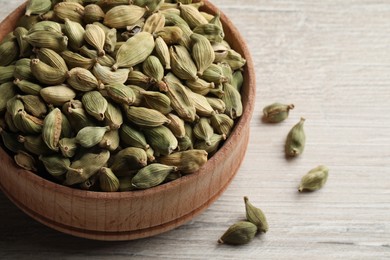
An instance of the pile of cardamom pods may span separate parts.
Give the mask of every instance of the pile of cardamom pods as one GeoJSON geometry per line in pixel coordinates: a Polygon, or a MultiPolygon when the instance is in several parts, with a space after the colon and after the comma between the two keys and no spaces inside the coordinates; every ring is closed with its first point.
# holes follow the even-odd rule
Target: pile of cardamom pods
{"type": "Polygon", "coordinates": [[[41,173],[41,168],[52,181],[77,188],[108,192],[150,188],[197,171],[217,150],[232,130],[235,119],[241,116],[243,108],[241,102],[240,89],[243,82],[242,68],[247,61],[224,40],[225,35],[219,14],[213,15],[201,11],[202,2],[193,3],[189,0],[85,0],[67,1],[45,0],[28,0],[25,14],[18,22],[14,31],[8,34],[0,44],[0,130],[4,146],[13,153],[16,164],[25,169],[41,173]]]}

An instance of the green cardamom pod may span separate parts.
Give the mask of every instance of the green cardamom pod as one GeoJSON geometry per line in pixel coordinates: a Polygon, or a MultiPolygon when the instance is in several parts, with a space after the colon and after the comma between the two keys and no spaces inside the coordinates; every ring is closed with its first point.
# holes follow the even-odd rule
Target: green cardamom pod
{"type": "Polygon", "coordinates": [[[43,88],[39,85],[26,80],[23,80],[15,79],[13,83],[18,87],[20,91],[26,94],[35,95],[39,95],[40,91],[43,88]]]}
{"type": "Polygon", "coordinates": [[[151,33],[144,32],[140,32],[135,35],[128,40],[119,49],[116,55],[116,63],[111,67],[115,70],[121,67],[130,68],[138,64],[143,62],[153,51],[155,46],[154,39],[151,33]]]}
{"type": "Polygon", "coordinates": [[[208,118],[200,118],[200,120],[195,125],[193,129],[193,132],[196,138],[200,140],[202,140],[206,142],[206,144],[210,146],[211,144],[210,138],[213,136],[214,132],[214,131],[210,123],[208,118]]]}
{"type": "Polygon", "coordinates": [[[39,16],[38,15],[34,15],[30,16],[22,15],[16,23],[16,27],[23,27],[27,29],[28,30],[35,24],[39,22],[41,20],[39,16]]]}
{"type": "Polygon", "coordinates": [[[108,11],[105,15],[103,23],[108,26],[112,28],[120,29],[121,28],[126,28],[126,26],[134,24],[141,18],[143,17],[146,11],[146,9],[135,5],[120,5],[114,7],[108,11]]]}
{"type": "MultiPolygon", "coordinates": [[[[79,50],[80,54],[81,54],[91,59],[97,60],[98,63],[103,66],[107,66],[110,67],[114,65],[115,61],[115,59],[109,55],[107,54],[103,56],[98,56],[98,52],[95,50],[88,49],[84,44],[79,50]]],[[[94,62],[95,64],[95,61],[94,62]]]]}
{"type": "Polygon", "coordinates": [[[106,125],[108,125],[112,130],[115,129],[119,129],[123,123],[123,116],[121,111],[120,108],[110,102],[108,102],[106,112],[105,110],[104,116],[106,125]]]}
{"type": "Polygon", "coordinates": [[[183,33],[182,29],[178,26],[166,26],[162,28],[154,33],[154,35],[157,39],[157,37],[161,37],[166,44],[169,45],[179,44],[183,37],[183,33]]]}
{"type": "MultiPolygon", "coordinates": [[[[15,64],[13,75],[15,79],[32,81],[36,81],[36,79],[33,74],[31,69],[30,62],[31,64],[31,59],[25,58],[21,58],[23,59],[18,60],[15,64]]],[[[7,73],[6,72],[10,66],[6,66],[7,70],[4,70],[3,73],[7,73]]],[[[0,77],[3,78],[3,77],[4,76],[0,77]]]]}
{"type": "Polygon", "coordinates": [[[78,132],[79,131],[83,128],[89,126],[96,126],[95,121],[92,120],[92,119],[86,112],[83,108],[77,108],[67,107],[65,110],[63,107],[63,111],[68,118],[74,132],[78,132]]]}
{"type": "Polygon", "coordinates": [[[239,221],[228,228],[228,229],[222,236],[218,241],[218,243],[222,243],[234,245],[240,245],[245,244],[251,241],[255,236],[257,232],[257,228],[256,225],[250,222],[246,221],[239,221]]]}
{"type": "Polygon", "coordinates": [[[132,178],[132,184],[135,188],[140,189],[145,189],[153,187],[158,185],[162,183],[167,177],[170,173],[176,171],[178,167],[164,165],[162,164],[154,163],[145,167],[138,171],[136,175],[132,178]]]}
{"type": "Polygon", "coordinates": [[[76,138],[77,143],[79,143],[82,147],[89,148],[94,146],[101,142],[105,133],[110,130],[108,126],[104,127],[95,127],[89,126],[91,127],[85,127],[83,128],[77,133],[76,138]]]}
{"type": "Polygon", "coordinates": [[[321,165],[313,169],[308,172],[307,174],[302,177],[301,182],[299,188],[299,192],[306,191],[313,191],[321,189],[327,181],[329,169],[325,166],[321,165]]]}
{"type": "Polygon", "coordinates": [[[162,82],[162,80],[164,76],[164,70],[163,66],[160,61],[156,56],[150,55],[143,63],[143,72],[153,80],[155,84],[159,86],[160,91],[166,91],[166,86],[164,82],[162,82]]]}
{"type": "Polygon", "coordinates": [[[128,76],[127,82],[130,84],[138,86],[144,89],[148,89],[151,84],[152,79],[143,73],[139,71],[131,71],[128,76]]]}
{"type": "Polygon", "coordinates": [[[12,39],[13,40],[2,41],[0,44],[0,58],[1,56],[0,62],[0,66],[6,66],[11,65],[11,63],[18,59],[19,53],[20,53],[18,44],[16,40],[12,39]]]}
{"type": "Polygon", "coordinates": [[[112,71],[109,67],[100,65],[99,63],[96,63],[93,68],[93,73],[96,77],[100,81],[105,84],[113,84],[117,83],[122,84],[126,82],[130,71],[129,69],[119,69],[115,71],[112,71]]]}
{"type": "Polygon", "coordinates": [[[87,113],[95,118],[99,121],[103,121],[105,117],[105,112],[107,108],[108,104],[107,100],[103,97],[101,93],[97,91],[90,91],[86,93],[85,93],[82,98],[82,102],[87,113]]]}
{"type": "Polygon", "coordinates": [[[193,149],[193,145],[192,140],[187,136],[185,136],[181,138],[178,138],[178,151],[185,151],[193,149]]]}
{"type": "Polygon", "coordinates": [[[155,40],[155,49],[156,55],[159,59],[161,63],[164,67],[166,70],[171,69],[170,60],[170,55],[168,46],[165,42],[161,37],[157,37],[155,40]]]}
{"type": "Polygon", "coordinates": [[[105,33],[102,28],[94,24],[87,24],[86,27],[84,37],[85,41],[88,43],[98,51],[98,55],[100,56],[104,56],[105,54],[104,48],[105,42],[105,37],[106,37],[105,33]]]}
{"type": "Polygon", "coordinates": [[[145,128],[144,130],[145,136],[147,141],[153,149],[156,155],[168,155],[172,153],[177,147],[178,146],[178,142],[176,138],[173,134],[170,129],[164,126],[159,126],[157,127],[149,128],[145,128]]]}
{"type": "Polygon", "coordinates": [[[220,66],[216,64],[211,64],[203,73],[201,77],[203,79],[206,81],[210,82],[214,82],[216,84],[220,84],[228,81],[228,79],[224,74],[222,69],[221,66],[220,66]]]}
{"type": "Polygon", "coordinates": [[[9,150],[15,153],[19,152],[17,151],[22,151],[24,150],[24,146],[17,140],[18,135],[14,133],[10,133],[6,131],[2,128],[0,128],[0,134],[2,138],[4,146],[9,150]]]}
{"type": "Polygon", "coordinates": [[[50,49],[46,48],[41,48],[36,52],[39,60],[44,63],[60,70],[66,72],[68,71],[68,68],[64,59],[56,52],[50,49]]]}
{"type": "Polygon", "coordinates": [[[204,150],[211,156],[217,151],[222,141],[226,140],[226,135],[224,134],[221,135],[217,134],[212,134],[208,141],[202,140],[195,143],[194,148],[197,149],[204,150]]]}
{"type": "Polygon", "coordinates": [[[227,55],[223,61],[227,63],[233,69],[231,70],[236,70],[240,69],[246,64],[246,60],[237,52],[235,50],[229,49],[227,55]]]}
{"type": "Polygon", "coordinates": [[[67,158],[71,158],[75,156],[76,152],[78,147],[76,138],[63,138],[59,140],[59,147],[62,155],[67,158]]]}
{"type": "Polygon", "coordinates": [[[231,83],[233,87],[234,87],[240,92],[242,86],[244,81],[243,75],[241,71],[239,70],[238,70],[234,72],[232,77],[232,81],[231,83]]]}
{"type": "Polygon", "coordinates": [[[209,117],[214,113],[214,109],[211,106],[207,100],[204,96],[193,92],[189,89],[187,89],[187,91],[189,95],[192,100],[196,110],[196,114],[199,116],[209,117]]]}
{"type": "Polygon", "coordinates": [[[256,225],[258,231],[266,233],[268,230],[268,223],[266,218],[262,210],[252,205],[249,201],[248,197],[245,196],[244,199],[246,211],[246,215],[247,221],[248,221],[256,225]]]}
{"type": "Polygon", "coordinates": [[[133,147],[126,147],[128,148],[123,149],[116,154],[113,159],[113,161],[110,167],[117,176],[124,176],[129,175],[131,171],[140,169],[145,166],[147,165],[147,155],[144,149],[133,147]]]}
{"type": "Polygon", "coordinates": [[[172,154],[165,156],[159,158],[158,161],[163,164],[172,166],[176,166],[181,173],[188,174],[193,173],[199,170],[207,161],[208,157],[208,153],[203,150],[192,149],[192,150],[185,151],[172,153],[172,154]]]}
{"type": "Polygon", "coordinates": [[[202,75],[204,71],[205,70],[212,64],[215,58],[215,54],[212,46],[208,39],[202,35],[195,33],[191,35],[191,38],[194,42],[191,55],[192,55],[194,61],[198,69],[197,75],[202,75]]]}
{"type": "MultiPolygon", "coordinates": [[[[99,5],[95,4],[89,4],[84,7],[84,14],[83,18],[85,23],[88,24],[101,21],[104,19],[105,15],[104,11],[102,9],[99,5]]],[[[98,2],[97,0],[96,2],[98,2]]]]}
{"type": "Polygon", "coordinates": [[[20,111],[24,111],[24,107],[23,103],[17,96],[13,96],[13,97],[9,99],[6,103],[6,107],[7,111],[11,116],[12,118],[16,116],[16,114],[20,112],[20,111]]]}
{"type": "Polygon", "coordinates": [[[170,120],[160,112],[156,110],[142,107],[138,107],[130,106],[126,108],[126,115],[128,119],[131,122],[139,126],[144,127],[155,127],[170,123],[170,120]]]}
{"type": "Polygon", "coordinates": [[[172,70],[175,75],[181,79],[186,80],[195,80],[198,78],[197,75],[197,68],[195,64],[192,59],[190,54],[185,47],[179,45],[175,45],[170,47],[171,65],[172,70]]]}
{"type": "MultiPolygon", "coordinates": [[[[61,33],[62,35],[62,27],[60,23],[53,21],[39,21],[31,26],[31,29],[27,32],[31,33],[39,31],[49,31],[53,33],[57,33],[57,35],[58,37],[61,33]]],[[[39,34],[43,35],[42,33],[39,34]]]]}
{"type": "Polygon", "coordinates": [[[140,148],[146,150],[150,147],[148,143],[147,143],[144,135],[143,132],[142,132],[127,124],[122,124],[121,128],[120,129],[120,138],[123,143],[127,146],[130,146],[140,148]]]}
{"type": "Polygon", "coordinates": [[[5,111],[7,107],[7,103],[10,99],[16,95],[16,90],[14,85],[12,82],[8,82],[0,85],[0,112],[1,112],[5,111]]]}
{"type": "Polygon", "coordinates": [[[210,42],[215,43],[213,42],[219,43],[223,40],[225,35],[222,29],[217,25],[208,23],[209,24],[205,24],[199,25],[195,28],[193,30],[194,33],[202,35],[207,38],[210,42]]]}
{"type": "Polygon", "coordinates": [[[224,113],[226,110],[226,105],[223,100],[219,99],[220,98],[206,97],[207,100],[210,105],[216,112],[220,113],[224,113]]]}
{"type": "Polygon", "coordinates": [[[85,30],[83,26],[80,23],[69,20],[71,19],[65,18],[64,28],[64,32],[67,36],[69,41],[69,47],[75,50],[78,50],[84,43],[85,30]]]}
{"type": "Polygon", "coordinates": [[[28,34],[28,30],[26,28],[22,27],[18,27],[14,30],[14,34],[16,38],[17,42],[19,46],[19,57],[28,57],[32,54],[32,50],[30,45],[23,37],[28,34]]]}
{"type": "Polygon", "coordinates": [[[291,157],[295,157],[299,155],[303,152],[305,144],[306,138],[304,130],[304,125],[305,119],[301,118],[299,122],[295,125],[293,127],[288,134],[287,137],[285,145],[285,151],[286,155],[291,157]]]}
{"type": "Polygon", "coordinates": [[[165,115],[171,112],[172,111],[170,98],[166,95],[162,93],[153,91],[142,91],[141,94],[142,92],[143,99],[145,103],[149,108],[159,111],[163,114],[165,115]]]}
{"type": "Polygon", "coordinates": [[[294,108],[293,104],[286,105],[286,104],[277,103],[273,103],[273,104],[267,106],[263,108],[264,119],[268,122],[274,123],[278,123],[284,120],[288,117],[289,113],[290,110],[294,108]]]}
{"type": "Polygon", "coordinates": [[[193,29],[198,26],[204,24],[208,24],[208,21],[202,15],[197,8],[191,5],[189,5],[183,4],[179,2],[178,5],[179,10],[180,8],[181,13],[181,17],[187,22],[191,29],[193,29]]]}
{"type": "Polygon", "coordinates": [[[7,66],[0,66],[0,84],[6,83],[12,81],[14,77],[16,66],[14,65],[11,65],[7,66]]]}
{"type": "Polygon", "coordinates": [[[183,138],[185,135],[185,124],[183,120],[175,114],[170,113],[165,116],[170,120],[170,123],[166,125],[178,139],[181,138],[183,138]]]}
{"type": "Polygon", "coordinates": [[[14,123],[15,125],[21,132],[29,134],[38,134],[42,132],[43,122],[42,120],[38,118],[28,114],[23,110],[24,111],[20,111],[15,115],[14,119],[14,123]]]}
{"type": "Polygon", "coordinates": [[[56,4],[53,9],[55,13],[56,17],[57,17],[62,20],[64,20],[67,18],[72,21],[77,22],[81,24],[83,23],[84,9],[83,5],[80,4],[75,2],[71,2],[67,1],[68,2],[61,2],[56,4]]]}
{"type": "Polygon", "coordinates": [[[84,92],[93,91],[91,90],[99,89],[103,87],[98,81],[94,75],[88,70],[84,68],[74,68],[69,71],[68,76],[67,82],[70,86],[76,90],[78,90],[84,92]]]}
{"type": "Polygon", "coordinates": [[[36,161],[34,157],[27,153],[23,151],[18,151],[16,155],[14,156],[14,160],[15,162],[19,167],[29,171],[37,171],[36,165],[36,161]]]}
{"type": "Polygon", "coordinates": [[[102,139],[99,144],[99,147],[106,149],[110,151],[114,151],[117,150],[120,144],[120,140],[119,131],[117,130],[110,130],[105,133],[102,139]]]}
{"type": "Polygon", "coordinates": [[[111,169],[106,167],[102,167],[99,171],[99,181],[101,190],[105,192],[114,192],[118,190],[120,185],[119,179],[117,178],[111,169]]]}
{"type": "Polygon", "coordinates": [[[47,113],[47,109],[46,105],[40,97],[35,95],[17,95],[17,98],[21,100],[23,103],[25,110],[32,115],[39,118],[44,118],[47,113]]]}
{"type": "Polygon", "coordinates": [[[22,38],[28,42],[28,43],[37,48],[46,48],[51,49],[58,52],[64,51],[66,49],[68,42],[68,37],[64,36],[59,32],[52,30],[54,31],[45,31],[41,30],[43,31],[36,31],[30,32],[22,38]]]}
{"type": "Polygon", "coordinates": [[[46,64],[38,59],[32,59],[31,62],[31,70],[35,78],[40,82],[44,84],[51,85],[56,85],[61,84],[65,81],[67,77],[67,73],[64,71],[57,68],[55,68],[46,64]]]}
{"type": "Polygon", "coordinates": [[[215,84],[212,82],[208,82],[202,79],[198,78],[197,80],[187,80],[185,85],[195,93],[205,96],[206,95],[210,92],[210,90],[215,88],[215,84]]]}
{"type": "Polygon", "coordinates": [[[66,85],[57,85],[59,86],[54,86],[42,88],[40,92],[41,97],[49,104],[52,104],[56,106],[60,106],[69,101],[73,99],[76,95],[75,91],[70,88],[66,85]]]}
{"type": "Polygon", "coordinates": [[[55,108],[46,116],[43,122],[42,134],[42,138],[46,144],[50,149],[54,151],[58,151],[58,145],[60,138],[62,130],[62,114],[60,109],[56,108],[55,108]]]}
{"type": "Polygon", "coordinates": [[[78,67],[83,68],[88,70],[92,68],[95,63],[95,62],[93,59],[87,58],[77,53],[72,52],[67,50],[67,51],[62,52],[61,55],[70,69],[76,68],[78,67]]]}
{"type": "Polygon", "coordinates": [[[66,175],[66,179],[63,185],[72,185],[81,183],[87,180],[99,171],[102,167],[106,165],[108,160],[110,156],[110,152],[106,150],[103,150],[97,154],[93,153],[85,153],[80,159],[73,162],[68,169],[66,175]]]}
{"type": "Polygon", "coordinates": [[[40,155],[46,155],[53,154],[53,151],[47,147],[47,146],[43,140],[41,135],[24,136],[20,135],[17,138],[18,142],[22,143],[27,151],[31,153],[39,156],[40,155]]]}
{"type": "Polygon", "coordinates": [[[215,113],[211,116],[210,121],[212,126],[216,133],[221,134],[225,134],[223,135],[229,136],[234,124],[234,121],[228,116],[224,114],[219,114],[215,113]]]}
{"type": "Polygon", "coordinates": [[[233,119],[235,119],[241,116],[243,112],[243,107],[240,93],[230,84],[226,83],[223,85],[224,89],[224,94],[222,98],[226,106],[226,109],[224,113],[226,114],[233,119]]]}
{"type": "Polygon", "coordinates": [[[108,96],[115,102],[119,104],[121,104],[132,105],[134,102],[136,97],[134,91],[130,88],[120,83],[113,83],[115,84],[111,84],[104,86],[107,91],[108,96]]]}
{"type": "Polygon", "coordinates": [[[25,14],[26,16],[30,16],[32,14],[42,14],[50,10],[51,6],[52,5],[51,0],[28,0],[27,3],[25,14]]]}
{"type": "Polygon", "coordinates": [[[58,177],[65,174],[67,171],[67,169],[70,165],[71,164],[70,160],[59,155],[41,156],[43,155],[39,156],[39,160],[42,161],[43,164],[48,173],[55,177],[58,177]]]}
{"type": "Polygon", "coordinates": [[[148,32],[152,34],[162,29],[165,25],[165,17],[162,13],[158,12],[156,12],[148,17],[146,20],[142,30],[145,32],[148,32]]]}

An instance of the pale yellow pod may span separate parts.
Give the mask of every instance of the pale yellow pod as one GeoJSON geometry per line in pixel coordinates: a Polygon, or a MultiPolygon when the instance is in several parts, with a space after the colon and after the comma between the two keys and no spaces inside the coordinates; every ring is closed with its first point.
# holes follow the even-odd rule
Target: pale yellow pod
{"type": "Polygon", "coordinates": [[[58,106],[62,105],[76,97],[76,95],[75,91],[70,88],[66,85],[60,85],[58,86],[53,86],[42,88],[40,92],[41,97],[49,104],[54,104],[52,105],[58,106]]]}
{"type": "Polygon", "coordinates": [[[105,54],[104,48],[105,42],[105,37],[106,37],[105,33],[102,28],[94,24],[87,24],[84,36],[84,39],[92,46],[98,51],[98,55],[100,56],[104,56],[105,54]]]}
{"type": "Polygon", "coordinates": [[[152,34],[157,31],[161,30],[165,25],[165,17],[161,12],[157,12],[153,14],[146,19],[144,26],[142,29],[142,31],[151,33],[152,34]]]}
{"type": "Polygon", "coordinates": [[[139,19],[143,17],[146,11],[146,9],[135,5],[122,5],[111,8],[105,15],[104,21],[103,23],[108,26],[112,28],[120,29],[121,28],[126,28],[126,27],[136,23],[139,19]]]}

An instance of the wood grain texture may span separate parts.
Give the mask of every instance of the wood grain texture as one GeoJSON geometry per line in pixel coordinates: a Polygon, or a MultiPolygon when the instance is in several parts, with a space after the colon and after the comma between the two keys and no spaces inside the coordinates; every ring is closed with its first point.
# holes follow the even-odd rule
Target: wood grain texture
{"type": "MultiPolygon", "coordinates": [[[[237,175],[227,190],[209,209],[186,225],[155,237],[128,242],[114,243],[90,241],[71,237],[52,230],[32,220],[13,205],[4,195],[0,195],[0,259],[44,258],[83,259],[90,257],[97,259],[148,259],[158,257],[164,259],[384,259],[390,258],[390,107],[388,103],[390,96],[390,3],[385,0],[342,0],[338,1],[282,0],[212,0],[224,13],[228,15],[246,39],[254,60],[257,79],[257,99],[253,118],[251,122],[251,138],[245,159],[237,175]],[[248,245],[237,247],[218,245],[216,241],[229,225],[244,217],[244,207],[242,198],[245,194],[267,214],[270,227],[269,233],[257,237],[248,245]],[[303,156],[294,160],[286,161],[283,155],[283,144],[288,131],[302,116],[306,117],[307,144],[303,156]],[[308,194],[298,194],[296,190],[301,176],[319,163],[327,165],[330,169],[328,182],[322,190],[308,194]],[[278,125],[263,124],[260,119],[263,107],[275,101],[292,102],[296,107],[291,113],[289,119],[278,125]]],[[[22,2],[0,0],[0,10],[2,18],[22,2]]]]}

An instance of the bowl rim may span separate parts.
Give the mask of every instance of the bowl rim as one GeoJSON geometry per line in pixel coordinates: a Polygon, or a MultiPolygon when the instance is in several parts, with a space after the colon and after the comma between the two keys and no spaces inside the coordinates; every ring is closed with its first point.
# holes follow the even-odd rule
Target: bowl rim
{"type": "MultiPolygon", "coordinates": [[[[23,172],[23,178],[30,179],[34,184],[45,188],[45,189],[64,194],[70,194],[79,198],[94,197],[98,199],[111,200],[135,198],[144,198],[168,190],[173,186],[181,185],[185,183],[191,182],[204,175],[210,173],[204,169],[208,165],[223,161],[223,154],[228,151],[229,147],[232,146],[232,140],[240,136],[240,133],[246,124],[250,124],[254,107],[254,103],[256,91],[256,82],[253,61],[251,57],[249,49],[244,39],[230,19],[214,5],[209,0],[203,0],[204,4],[200,9],[212,14],[220,13],[222,23],[225,28],[229,28],[230,32],[239,42],[240,50],[233,48],[238,52],[246,59],[246,63],[244,67],[244,84],[247,85],[247,101],[243,105],[243,113],[240,118],[236,121],[233,129],[231,133],[220,148],[206,163],[203,167],[196,172],[183,176],[178,179],[147,189],[141,190],[122,191],[114,192],[92,191],[78,189],[59,184],[38,175],[30,171],[18,168],[17,170],[23,172]]],[[[11,20],[14,13],[21,9],[25,9],[27,2],[17,8],[6,17],[0,24],[0,28],[6,21],[11,20]]],[[[9,153],[1,147],[0,148],[9,158],[13,162],[9,153]]],[[[230,44],[233,44],[228,39],[224,39],[230,44]]],[[[9,32],[4,32],[4,36],[9,32]]],[[[240,95],[243,96],[243,90],[240,95]]],[[[0,182],[0,189],[2,187],[0,182]]]]}

